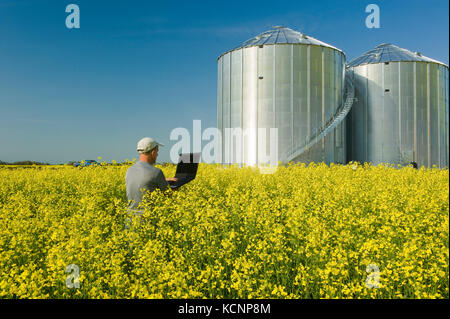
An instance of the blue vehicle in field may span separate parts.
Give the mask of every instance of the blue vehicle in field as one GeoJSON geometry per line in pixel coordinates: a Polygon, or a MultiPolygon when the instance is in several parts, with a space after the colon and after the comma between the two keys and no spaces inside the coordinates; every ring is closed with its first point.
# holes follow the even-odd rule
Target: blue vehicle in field
{"type": "Polygon", "coordinates": [[[93,160],[85,160],[83,164],[80,162],[73,163],[73,166],[76,167],[85,167],[93,165],[93,166],[100,165],[97,161],[93,160]]]}

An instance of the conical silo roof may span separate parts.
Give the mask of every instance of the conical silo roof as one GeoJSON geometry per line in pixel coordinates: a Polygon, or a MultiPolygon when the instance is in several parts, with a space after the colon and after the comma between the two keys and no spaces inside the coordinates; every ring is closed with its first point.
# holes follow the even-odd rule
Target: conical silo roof
{"type": "Polygon", "coordinates": [[[276,26],[271,29],[260,34],[244,42],[238,46],[222,54],[221,56],[232,51],[248,47],[255,46],[265,45],[284,44],[299,44],[314,45],[331,48],[337,50],[345,55],[343,51],[337,48],[326,43],[309,36],[302,33],[283,26],[276,26]]]}
{"type": "Polygon", "coordinates": [[[387,62],[399,62],[404,61],[411,62],[416,61],[437,63],[446,66],[445,64],[441,62],[427,57],[422,55],[418,52],[413,52],[406,49],[401,48],[392,44],[383,43],[377,46],[371,50],[366,52],[359,57],[354,59],[348,63],[347,67],[354,67],[367,64],[371,64],[387,62]]]}

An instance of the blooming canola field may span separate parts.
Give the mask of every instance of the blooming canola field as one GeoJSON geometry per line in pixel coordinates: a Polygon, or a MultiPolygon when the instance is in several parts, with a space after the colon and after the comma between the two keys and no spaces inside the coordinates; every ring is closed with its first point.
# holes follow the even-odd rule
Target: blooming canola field
{"type": "MultiPolygon", "coordinates": [[[[449,298],[449,171],[440,169],[361,165],[296,164],[278,168],[274,174],[261,174],[257,169],[200,164],[196,179],[177,191],[155,192],[144,198],[142,217],[131,217],[126,209],[125,173],[129,165],[75,168],[68,166],[41,166],[24,168],[0,165],[0,298],[449,298]]],[[[167,178],[175,175],[175,165],[160,166],[167,178]]]]}

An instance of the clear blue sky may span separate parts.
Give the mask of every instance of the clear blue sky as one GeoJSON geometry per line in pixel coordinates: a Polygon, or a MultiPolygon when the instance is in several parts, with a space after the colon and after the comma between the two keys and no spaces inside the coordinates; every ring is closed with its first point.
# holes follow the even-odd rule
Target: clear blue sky
{"type": "Polygon", "coordinates": [[[217,1],[165,1],[35,0],[0,0],[0,160],[10,162],[24,160],[60,163],[72,160],[95,159],[101,155],[105,161],[131,159],[137,157],[136,144],[141,137],[150,136],[167,145],[160,150],[158,162],[169,161],[170,146],[177,142],[168,140],[171,130],[176,127],[184,127],[192,131],[192,119],[202,120],[203,129],[216,126],[217,90],[217,56],[275,25],[282,25],[300,31],[343,50],[350,60],[379,44],[389,42],[449,64],[449,4],[447,0],[409,1],[398,0],[292,1],[241,0],[217,1]],[[80,5],[81,29],[67,29],[65,7],[71,3],[80,5]],[[372,3],[377,4],[381,12],[381,29],[367,29],[365,7],[372,3]]]}

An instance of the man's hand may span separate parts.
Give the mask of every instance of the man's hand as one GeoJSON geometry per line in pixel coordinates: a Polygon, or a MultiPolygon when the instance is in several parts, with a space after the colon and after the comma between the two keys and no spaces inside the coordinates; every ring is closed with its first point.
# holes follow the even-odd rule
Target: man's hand
{"type": "MultiPolygon", "coordinates": [[[[166,180],[169,184],[169,185],[178,181],[178,178],[172,177],[174,178],[166,178],[166,180]]],[[[178,189],[174,189],[170,188],[174,191],[178,189]]]]}

